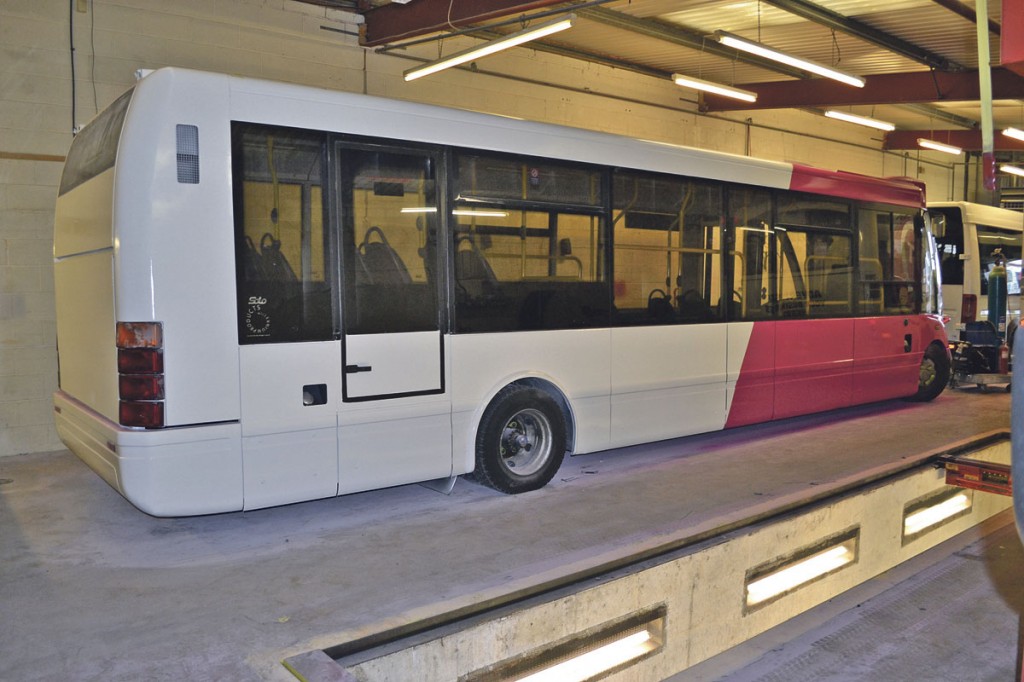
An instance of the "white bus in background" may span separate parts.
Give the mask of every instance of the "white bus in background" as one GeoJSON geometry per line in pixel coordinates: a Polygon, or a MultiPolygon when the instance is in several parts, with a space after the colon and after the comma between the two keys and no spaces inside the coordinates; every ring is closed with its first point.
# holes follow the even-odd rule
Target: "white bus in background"
{"type": "Polygon", "coordinates": [[[503,492],[524,492],[546,485],[567,453],[586,453],[892,398],[933,399],[949,379],[949,356],[937,304],[937,255],[927,227],[923,185],[902,179],[886,180],[380,98],[178,69],[161,69],[146,76],[78,133],[69,151],[57,198],[54,247],[60,380],[54,403],[58,431],[67,446],[141,510],[156,515],[187,515],[257,508],[466,474],[503,492]]]}
{"type": "Polygon", "coordinates": [[[1011,329],[1020,321],[1022,237],[1024,226],[1024,213],[970,202],[928,202],[928,208],[940,258],[944,317],[948,317],[947,332],[950,341],[957,341],[967,322],[988,320],[988,275],[993,264],[992,252],[1000,248],[1006,262],[1008,298],[1007,326],[1011,329]]]}

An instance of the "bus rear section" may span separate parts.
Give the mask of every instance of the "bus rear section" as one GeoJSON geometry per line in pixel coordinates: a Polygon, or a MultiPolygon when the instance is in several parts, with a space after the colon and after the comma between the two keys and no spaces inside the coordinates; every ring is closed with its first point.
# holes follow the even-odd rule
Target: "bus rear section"
{"type": "MultiPolygon", "coordinates": [[[[998,249],[1004,258],[1007,270],[1007,307],[1005,324],[1015,327],[1020,319],[1022,228],[1024,217],[1020,212],[967,202],[929,202],[928,207],[940,257],[943,304],[943,314],[948,317],[947,332],[950,342],[957,342],[969,322],[991,320],[998,329],[1000,320],[988,310],[988,278],[994,263],[994,252],[998,249]]],[[[1004,326],[999,331],[1006,333],[1009,329],[1004,326]]]]}
{"type": "MultiPolygon", "coordinates": [[[[238,364],[233,324],[233,256],[228,162],[208,153],[200,165],[197,135],[203,114],[190,112],[186,100],[174,101],[166,82],[174,75],[166,72],[156,79],[140,81],[78,134],[69,151],[55,209],[54,260],[60,388],[54,396],[56,428],[64,443],[112,486],[139,508],[154,515],[196,514],[242,508],[242,490],[238,416],[238,364]],[[209,229],[219,222],[227,229],[209,229]]],[[[215,92],[201,93],[216,102],[215,92]]]]}

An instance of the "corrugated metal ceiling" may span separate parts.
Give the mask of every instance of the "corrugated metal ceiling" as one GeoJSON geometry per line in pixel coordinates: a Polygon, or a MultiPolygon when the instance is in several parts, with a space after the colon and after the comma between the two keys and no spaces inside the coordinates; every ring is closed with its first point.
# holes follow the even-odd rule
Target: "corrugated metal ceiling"
{"type": "MultiPolygon", "coordinates": [[[[544,41],[579,58],[612,63],[638,72],[666,77],[675,72],[742,87],[763,84],[769,89],[793,80],[794,74],[748,60],[711,39],[716,30],[729,31],[792,54],[868,78],[869,86],[891,82],[877,79],[906,74],[936,82],[934,100],[899,104],[901,92],[891,91],[891,99],[879,98],[879,88],[865,87],[865,100],[846,101],[844,109],[889,120],[902,129],[927,130],[969,126],[981,117],[978,99],[963,102],[951,101],[923,61],[899,54],[892,46],[898,42],[909,43],[914,55],[924,51],[954,74],[963,69],[976,70],[978,62],[974,23],[962,15],[973,13],[974,5],[954,0],[630,0],[559,2],[552,0],[478,0],[472,3],[448,0],[413,0],[400,6],[378,1],[362,6],[369,28],[389,30],[389,24],[404,23],[402,38],[391,42],[407,40],[419,20],[424,35],[443,35],[444,17],[463,30],[491,28],[499,20],[555,11],[575,11],[579,18],[572,29],[544,41]],[[821,10],[838,18],[838,29],[803,17],[821,10]]],[[[1017,92],[1015,79],[994,106],[996,127],[1023,126],[1024,77],[1017,92]]],[[[1000,64],[1000,38],[995,32],[989,32],[992,64],[1000,64]]],[[[1002,0],[990,0],[988,18],[998,26],[1002,17],[1002,0]]],[[[802,81],[808,89],[823,88],[820,78],[802,81]]],[[[1024,75],[1024,65],[1014,65],[1011,80],[1024,75]]],[[[306,0],[320,5],[337,0],[306,0]]]]}

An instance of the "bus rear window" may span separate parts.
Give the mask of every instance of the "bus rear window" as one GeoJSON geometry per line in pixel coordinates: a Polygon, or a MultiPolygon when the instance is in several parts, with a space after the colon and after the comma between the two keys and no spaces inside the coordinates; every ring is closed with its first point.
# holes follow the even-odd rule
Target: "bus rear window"
{"type": "Polygon", "coordinates": [[[59,191],[59,196],[64,194],[114,166],[118,143],[126,112],[134,89],[129,89],[76,135],[69,150],[62,175],[59,191]]]}

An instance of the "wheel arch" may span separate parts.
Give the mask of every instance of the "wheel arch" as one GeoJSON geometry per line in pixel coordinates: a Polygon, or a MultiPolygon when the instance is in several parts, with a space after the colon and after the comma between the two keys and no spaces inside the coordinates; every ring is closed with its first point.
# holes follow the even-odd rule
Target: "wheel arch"
{"type": "Polygon", "coordinates": [[[552,397],[561,409],[565,423],[567,452],[571,454],[575,450],[576,436],[576,421],[575,412],[564,388],[549,376],[533,374],[516,377],[509,377],[497,383],[480,402],[473,414],[467,442],[471,451],[474,447],[483,415],[503,389],[511,385],[521,385],[544,391],[552,397]]]}

